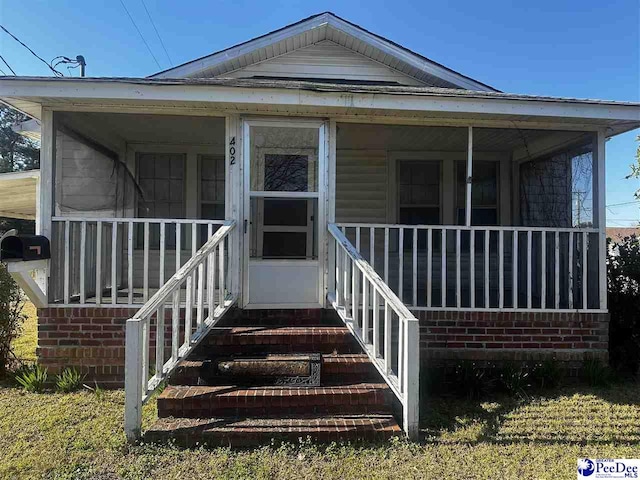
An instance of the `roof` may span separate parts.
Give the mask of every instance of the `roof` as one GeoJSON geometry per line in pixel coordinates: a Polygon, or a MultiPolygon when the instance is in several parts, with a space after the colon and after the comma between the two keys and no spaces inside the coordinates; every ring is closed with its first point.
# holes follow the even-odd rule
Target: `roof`
{"type": "Polygon", "coordinates": [[[0,174],[0,217],[14,218],[31,220],[35,220],[36,216],[37,192],[40,179],[40,170],[30,170],[28,171],[4,173],[0,174]]]}
{"type": "Polygon", "coordinates": [[[328,92],[363,93],[417,96],[434,96],[495,99],[540,101],[585,104],[640,107],[640,102],[634,102],[564,97],[545,96],[507,93],[495,91],[479,91],[451,88],[391,85],[366,85],[327,81],[313,81],[282,79],[226,78],[152,78],[122,77],[54,77],[0,76],[0,81],[25,81],[48,82],[113,83],[139,85],[173,86],[177,85],[202,86],[215,86],[245,88],[272,88],[328,92]]]}
{"type": "Polygon", "coordinates": [[[322,12],[250,40],[154,74],[149,78],[171,78],[199,76],[217,77],[251,64],[260,62],[327,40],[359,53],[373,60],[417,79],[426,85],[454,88],[469,88],[478,90],[499,91],[492,87],[443,65],[431,59],[410,50],[386,38],[369,31],[330,12],[322,12]]]}
{"type": "Polygon", "coordinates": [[[640,237],[640,227],[606,227],[606,234],[607,238],[611,238],[613,242],[617,243],[627,237],[634,235],[640,237]]]}

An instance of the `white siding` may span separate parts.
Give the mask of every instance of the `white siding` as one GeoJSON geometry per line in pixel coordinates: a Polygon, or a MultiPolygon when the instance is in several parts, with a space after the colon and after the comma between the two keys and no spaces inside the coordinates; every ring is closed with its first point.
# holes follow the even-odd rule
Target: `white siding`
{"type": "Polygon", "coordinates": [[[235,71],[222,74],[221,77],[230,78],[245,78],[259,76],[305,78],[344,79],[372,81],[396,82],[402,85],[423,85],[423,83],[413,78],[346,48],[329,41],[324,41],[268,60],[253,64],[235,71]]]}
{"type": "Polygon", "coordinates": [[[337,150],[336,180],[336,222],[356,222],[385,223],[387,219],[387,179],[388,175],[387,166],[387,151],[343,150],[337,150]]]}

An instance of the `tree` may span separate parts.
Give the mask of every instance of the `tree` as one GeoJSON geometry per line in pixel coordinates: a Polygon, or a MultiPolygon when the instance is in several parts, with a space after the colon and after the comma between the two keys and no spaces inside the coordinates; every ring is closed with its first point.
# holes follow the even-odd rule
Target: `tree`
{"type": "Polygon", "coordinates": [[[34,169],[39,167],[39,150],[37,144],[30,139],[13,131],[12,126],[18,123],[28,120],[28,117],[10,108],[0,105],[0,173],[34,169]]]}

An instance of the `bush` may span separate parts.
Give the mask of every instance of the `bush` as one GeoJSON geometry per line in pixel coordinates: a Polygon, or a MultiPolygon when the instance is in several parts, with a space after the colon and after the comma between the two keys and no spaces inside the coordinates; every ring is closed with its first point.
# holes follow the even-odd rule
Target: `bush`
{"type": "Polygon", "coordinates": [[[496,377],[493,365],[482,366],[470,361],[464,361],[456,365],[454,376],[454,386],[459,394],[464,395],[469,399],[478,399],[493,391],[496,385],[496,377]]]}
{"type": "Polygon", "coordinates": [[[608,365],[596,358],[589,358],[584,361],[582,370],[585,380],[590,386],[601,387],[609,385],[613,379],[611,370],[608,365]]]}
{"type": "Polygon", "coordinates": [[[505,363],[499,371],[499,375],[501,386],[511,395],[523,398],[527,398],[527,391],[531,388],[530,375],[530,367],[524,364],[518,365],[511,363],[505,363]]]}
{"type": "Polygon", "coordinates": [[[537,387],[541,389],[554,388],[558,386],[561,382],[565,373],[558,362],[555,358],[549,358],[533,366],[532,371],[532,379],[537,387]]]}
{"type": "Polygon", "coordinates": [[[610,363],[616,370],[637,375],[640,369],[640,240],[636,235],[624,238],[621,242],[609,249],[608,262],[608,304],[610,315],[609,342],[610,363]]]}
{"type": "Polygon", "coordinates": [[[77,370],[73,368],[65,368],[60,374],[56,375],[55,380],[56,390],[61,393],[67,393],[78,390],[82,385],[85,375],[82,374],[77,370]]]}
{"type": "Polygon", "coordinates": [[[43,391],[48,378],[48,374],[47,369],[35,364],[24,365],[17,370],[14,375],[15,381],[26,390],[30,392],[34,392],[38,393],[43,391]]]}
{"type": "Polygon", "coordinates": [[[5,376],[8,369],[15,360],[12,350],[11,343],[19,334],[22,323],[26,317],[22,312],[24,305],[24,298],[21,291],[4,266],[0,263],[0,378],[5,376]]]}

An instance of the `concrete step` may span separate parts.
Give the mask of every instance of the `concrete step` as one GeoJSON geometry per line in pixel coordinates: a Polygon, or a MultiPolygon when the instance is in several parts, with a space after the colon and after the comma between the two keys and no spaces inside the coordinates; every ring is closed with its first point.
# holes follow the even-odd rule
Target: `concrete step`
{"type": "MultiPolygon", "coordinates": [[[[322,384],[329,383],[333,385],[343,383],[348,383],[368,381],[378,381],[380,377],[377,371],[366,354],[322,354],[321,378],[322,384]]],[[[169,379],[169,385],[196,385],[216,383],[211,381],[207,382],[201,380],[201,371],[204,360],[191,357],[187,360],[182,360],[169,379]]],[[[282,354],[266,355],[270,358],[277,359],[282,358],[282,354]]],[[[242,355],[235,358],[242,359],[242,355]]]]}
{"type": "Polygon", "coordinates": [[[302,387],[282,387],[278,386],[244,387],[233,385],[209,386],[168,386],[158,397],[158,416],[162,418],[169,417],[204,418],[214,417],[241,416],[253,417],[266,415],[289,414],[329,414],[333,413],[352,414],[391,413],[390,406],[393,394],[386,383],[355,383],[338,386],[302,387]]]}
{"type": "Polygon", "coordinates": [[[205,444],[213,446],[228,446],[237,447],[267,444],[273,440],[294,442],[309,437],[316,442],[349,441],[361,440],[374,441],[383,441],[395,436],[401,435],[401,430],[393,416],[389,414],[369,415],[308,415],[248,418],[160,418],[145,434],[145,442],[163,442],[172,441],[181,446],[188,447],[205,444]]]}

